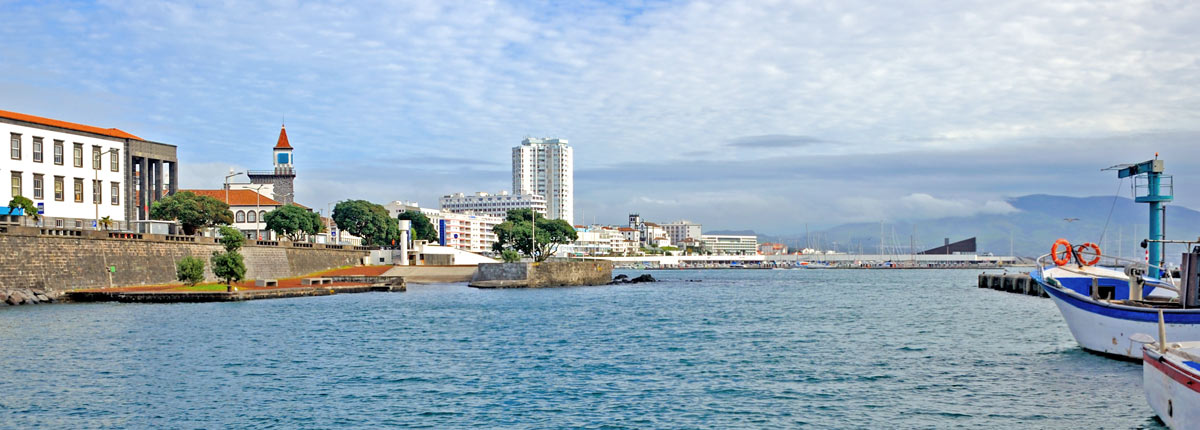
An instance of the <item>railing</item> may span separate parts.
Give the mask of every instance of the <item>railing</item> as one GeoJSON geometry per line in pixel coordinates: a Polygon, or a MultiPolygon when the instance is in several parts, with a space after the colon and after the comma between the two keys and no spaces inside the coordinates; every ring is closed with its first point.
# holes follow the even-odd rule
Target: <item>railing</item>
{"type": "Polygon", "coordinates": [[[272,175],[295,175],[295,168],[277,168],[273,170],[250,170],[246,172],[249,175],[259,175],[263,176],[272,175]]]}
{"type": "Polygon", "coordinates": [[[1049,268],[1058,267],[1073,273],[1091,277],[1113,279],[1124,281],[1129,281],[1129,269],[1136,269],[1142,271],[1144,277],[1149,282],[1155,282],[1153,286],[1180,293],[1171,271],[1160,266],[1152,266],[1142,260],[1108,255],[1102,255],[1099,261],[1092,267],[1113,268],[1123,268],[1121,276],[1111,275],[1100,273],[1084,272],[1074,260],[1062,266],[1058,266],[1048,259],[1052,254],[1044,254],[1036,259],[1039,278],[1046,279],[1045,270],[1049,268]],[[1164,275],[1160,277],[1155,275],[1154,271],[1164,275]]]}
{"type": "Polygon", "coordinates": [[[178,235],[166,235],[164,239],[168,241],[179,242],[189,242],[193,243],[197,241],[196,236],[178,235]]]}
{"type": "Polygon", "coordinates": [[[356,250],[363,250],[368,251],[380,249],[379,247],[365,246],[354,246],[353,249],[356,250]]]}
{"type": "MultiPolygon", "coordinates": [[[[114,232],[109,232],[108,237],[112,239],[137,240],[142,240],[144,236],[140,233],[114,232]]],[[[169,235],[167,240],[171,240],[169,235]]]]}
{"type": "Polygon", "coordinates": [[[279,246],[279,242],[277,241],[257,240],[256,239],[255,244],[259,246],[279,246]]]}
{"type": "Polygon", "coordinates": [[[326,250],[327,249],[344,249],[344,246],[342,245],[330,245],[329,244],[325,245],[326,250]]]}
{"type": "Polygon", "coordinates": [[[312,248],[314,244],[302,242],[292,242],[291,245],[293,247],[312,248]]]}
{"type": "Polygon", "coordinates": [[[57,228],[43,228],[39,230],[41,235],[56,236],[61,236],[78,237],[82,236],[82,230],[63,229],[57,228]]]}

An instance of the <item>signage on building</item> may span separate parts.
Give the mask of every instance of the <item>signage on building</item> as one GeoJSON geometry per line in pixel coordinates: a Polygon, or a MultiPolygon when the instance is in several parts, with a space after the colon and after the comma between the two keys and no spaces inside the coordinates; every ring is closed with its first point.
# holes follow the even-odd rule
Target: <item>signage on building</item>
{"type": "Polygon", "coordinates": [[[43,215],[45,214],[44,209],[44,203],[38,201],[37,206],[37,214],[39,215],[43,215]]]}

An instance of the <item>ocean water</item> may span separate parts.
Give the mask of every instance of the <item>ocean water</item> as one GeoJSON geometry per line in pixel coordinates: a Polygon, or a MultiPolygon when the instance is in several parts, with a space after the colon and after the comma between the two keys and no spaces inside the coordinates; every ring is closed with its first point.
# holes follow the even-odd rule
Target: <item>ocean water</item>
{"type": "Polygon", "coordinates": [[[0,428],[376,428],[386,426],[445,428],[1160,428],[1142,395],[1140,365],[1095,356],[1078,349],[1051,300],[978,289],[974,270],[728,270],[650,272],[666,282],[633,285],[523,290],[475,290],[460,284],[413,286],[405,293],[377,293],[215,304],[74,304],[0,309],[0,428]]]}

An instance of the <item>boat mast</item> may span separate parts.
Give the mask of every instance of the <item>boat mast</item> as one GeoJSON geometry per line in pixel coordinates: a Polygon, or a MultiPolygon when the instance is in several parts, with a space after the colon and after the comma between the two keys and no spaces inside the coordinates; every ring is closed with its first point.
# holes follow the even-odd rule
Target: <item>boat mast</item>
{"type": "Polygon", "coordinates": [[[1163,258],[1163,248],[1165,208],[1164,204],[1173,200],[1173,183],[1171,175],[1163,175],[1164,167],[1163,160],[1158,159],[1157,152],[1154,159],[1133,165],[1119,166],[1118,174],[1119,178],[1134,177],[1135,202],[1149,203],[1149,239],[1148,243],[1149,265],[1153,267],[1161,267],[1163,258]],[[1138,195],[1138,188],[1145,188],[1145,195],[1138,195]],[[1144,177],[1144,187],[1140,182],[1144,177]],[[1162,193],[1165,184],[1166,194],[1162,193]]]}

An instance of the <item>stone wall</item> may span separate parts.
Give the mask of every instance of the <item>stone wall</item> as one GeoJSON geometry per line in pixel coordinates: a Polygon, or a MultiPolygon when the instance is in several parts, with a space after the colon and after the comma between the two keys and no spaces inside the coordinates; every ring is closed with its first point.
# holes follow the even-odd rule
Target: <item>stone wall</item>
{"type": "Polygon", "coordinates": [[[547,287],[560,286],[604,285],[611,282],[613,265],[608,261],[571,261],[567,262],[519,263],[487,263],[479,265],[475,275],[470,282],[471,286],[483,288],[547,287]]]}
{"type": "MultiPolygon", "coordinates": [[[[125,286],[169,283],[175,281],[175,263],[185,256],[195,256],[206,260],[205,275],[207,280],[213,280],[210,258],[213,252],[223,250],[212,238],[140,234],[136,235],[92,231],[60,230],[4,226],[0,237],[0,290],[28,289],[35,292],[54,293],[72,289],[105,287],[112,286],[125,286]],[[115,266],[115,273],[108,273],[106,267],[115,266]]],[[[356,249],[332,249],[321,246],[307,247],[246,245],[241,251],[245,258],[248,279],[293,277],[340,266],[360,264],[368,251],[356,249]]]]}

